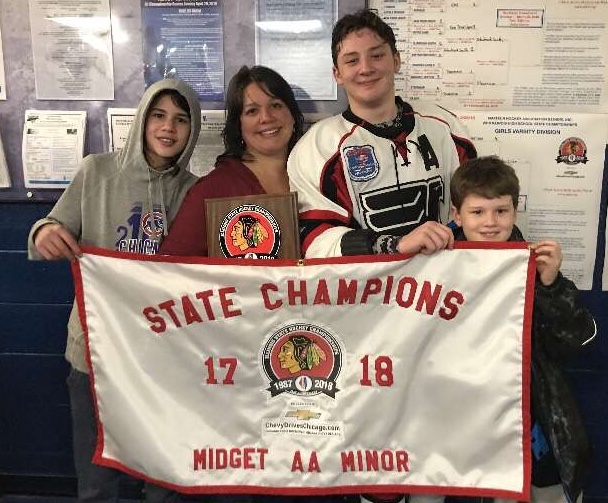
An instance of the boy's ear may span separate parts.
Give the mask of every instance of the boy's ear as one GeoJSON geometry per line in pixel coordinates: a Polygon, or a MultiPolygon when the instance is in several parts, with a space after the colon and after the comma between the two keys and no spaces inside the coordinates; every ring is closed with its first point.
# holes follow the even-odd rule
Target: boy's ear
{"type": "Polygon", "coordinates": [[[342,81],[341,76],[339,70],[336,66],[333,66],[332,69],[333,76],[336,81],[338,85],[342,85],[342,81]]]}
{"type": "Polygon", "coordinates": [[[461,221],[458,209],[452,204],[451,207],[451,212],[452,218],[458,227],[461,227],[461,221]]]}
{"type": "Polygon", "coordinates": [[[393,56],[394,61],[395,73],[399,73],[401,66],[401,58],[400,53],[398,50],[393,56]]]}

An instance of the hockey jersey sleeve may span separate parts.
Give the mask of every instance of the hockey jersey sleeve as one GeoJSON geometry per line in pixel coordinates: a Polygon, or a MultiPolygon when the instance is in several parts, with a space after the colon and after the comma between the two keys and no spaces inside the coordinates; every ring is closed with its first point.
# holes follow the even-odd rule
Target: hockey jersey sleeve
{"type": "Polygon", "coordinates": [[[453,141],[457,151],[460,164],[466,161],[477,157],[477,152],[473,142],[470,138],[466,127],[451,111],[438,107],[439,108],[444,111],[443,116],[450,128],[452,141],[453,141]]]}
{"type": "Polygon", "coordinates": [[[343,235],[352,230],[353,223],[352,214],[352,205],[344,177],[339,150],[341,141],[340,124],[340,117],[336,116],[317,123],[300,139],[290,154],[287,166],[291,189],[298,193],[300,233],[304,257],[329,257],[342,255],[341,242],[343,235]]]}

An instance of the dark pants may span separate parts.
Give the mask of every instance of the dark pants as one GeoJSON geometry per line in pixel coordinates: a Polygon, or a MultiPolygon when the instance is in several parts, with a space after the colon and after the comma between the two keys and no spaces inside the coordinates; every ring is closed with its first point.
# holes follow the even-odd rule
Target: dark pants
{"type": "MultiPolygon", "coordinates": [[[[91,461],[94,453],[97,440],[97,429],[90,383],[88,374],[72,369],[67,379],[71,407],[72,421],[74,458],[78,485],[78,502],[89,503],[119,503],[119,495],[120,481],[128,476],[119,471],[97,465],[91,461]]],[[[165,488],[145,483],[145,501],[149,503],[175,503],[180,501],[178,494],[165,488]]]]}

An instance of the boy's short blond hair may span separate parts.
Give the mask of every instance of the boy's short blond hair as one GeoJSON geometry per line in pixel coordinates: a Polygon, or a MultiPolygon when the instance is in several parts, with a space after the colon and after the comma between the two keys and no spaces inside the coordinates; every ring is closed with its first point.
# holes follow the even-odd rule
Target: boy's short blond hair
{"type": "Polygon", "coordinates": [[[517,208],[520,190],[519,182],[514,168],[496,156],[483,156],[466,161],[458,167],[452,176],[450,184],[451,203],[459,211],[465,198],[472,194],[490,199],[501,197],[507,195],[512,197],[514,208],[517,208]]]}

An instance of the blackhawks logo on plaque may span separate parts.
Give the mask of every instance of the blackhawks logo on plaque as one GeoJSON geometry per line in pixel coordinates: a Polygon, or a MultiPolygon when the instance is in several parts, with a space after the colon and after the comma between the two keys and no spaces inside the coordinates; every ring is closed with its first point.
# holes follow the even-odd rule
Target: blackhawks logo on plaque
{"type": "Polygon", "coordinates": [[[219,242],[222,253],[225,257],[230,258],[276,259],[279,251],[281,234],[279,225],[272,213],[262,206],[255,204],[243,204],[230,211],[223,219],[219,228],[219,242]]]}

